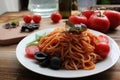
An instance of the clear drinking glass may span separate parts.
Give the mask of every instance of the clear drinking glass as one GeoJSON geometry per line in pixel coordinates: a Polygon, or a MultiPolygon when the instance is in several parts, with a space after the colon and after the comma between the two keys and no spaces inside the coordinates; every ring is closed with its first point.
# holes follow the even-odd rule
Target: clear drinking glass
{"type": "Polygon", "coordinates": [[[51,17],[50,16],[52,13],[57,11],[58,9],[58,0],[29,0],[29,2],[28,9],[35,14],[41,15],[43,18],[47,17],[51,17]]]}
{"type": "Polygon", "coordinates": [[[98,0],[77,0],[78,2],[78,7],[79,11],[83,12],[84,11],[91,8],[92,6],[93,8],[96,4],[96,1],[98,0]]]}

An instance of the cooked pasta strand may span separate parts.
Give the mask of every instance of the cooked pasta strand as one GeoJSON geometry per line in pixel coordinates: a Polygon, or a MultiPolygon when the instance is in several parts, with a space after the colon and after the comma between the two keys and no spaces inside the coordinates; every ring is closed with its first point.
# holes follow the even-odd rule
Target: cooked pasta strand
{"type": "Polygon", "coordinates": [[[47,35],[40,40],[38,45],[41,51],[49,55],[50,56],[56,56],[60,57],[63,61],[62,68],[65,69],[72,70],[85,69],[89,70],[94,68],[95,67],[95,63],[96,63],[101,60],[102,60],[102,58],[94,52],[95,46],[99,41],[97,37],[90,32],[89,30],[79,33],[63,32],[68,29],[64,27],[60,28],[55,29],[53,32],[52,32],[47,35]]]}

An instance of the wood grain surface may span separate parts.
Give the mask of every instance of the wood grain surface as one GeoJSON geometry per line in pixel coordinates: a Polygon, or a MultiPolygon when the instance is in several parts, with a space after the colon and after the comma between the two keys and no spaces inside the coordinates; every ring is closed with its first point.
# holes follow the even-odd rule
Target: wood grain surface
{"type": "MultiPolygon", "coordinates": [[[[0,27],[0,45],[8,45],[17,43],[26,36],[36,31],[38,31],[42,29],[49,28],[47,27],[51,28],[50,27],[52,28],[53,27],[64,26],[65,25],[64,21],[60,21],[59,23],[53,23],[50,18],[45,18],[41,20],[39,29],[36,30],[32,32],[22,32],[20,31],[22,26],[24,23],[23,18],[24,14],[24,12],[22,13],[23,15],[20,15],[20,13],[16,14],[15,13],[11,14],[12,13],[5,14],[2,16],[0,16],[0,24],[1,22],[0,27]],[[18,20],[19,22],[19,26],[15,28],[7,29],[6,30],[3,26],[7,23],[10,23],[11,21],[15,21],[13,20],[18,20]]],[[[27,13],[31,15],[33,14],[27,13]]]]}
{"type": "MultiPolygon", "coordinates": [[[[0,47],[0,80],[120,80],[120,58],[118,61],[114,66],[106,71],[103,72],[98,74],[82,78],[69,79],[55,78],[42,75],[35,73],[27,69],[21,65],[18,61],[16,57],[16,50],[15,52],[17,44],[13,44],[15,45],[1,46],[0,47]]],[[[22,16],[25,14],[31,14],[27,11],[23,11],[19,12],[16,12],[6,13],[0,16],[0,24],[2,24],[10,21],[15,19],[16,20],[20,20],[20,21],[22,20],[22,16]]],[[[120,25],[116,30],[108,32],[106,35],[107,35],[114,39],[117,43],[120,48],[120,25]]],[[[47,25],[49,24],[45,24],[43,28],[42,25],[40,29],[52,27],[47,25]]],[[[44,21],[46,21],[46,22],[50,20],[48,19],[44,21]]],[[[56,26],[58,26],[57,23],[56,26]]],[[[0,34],[1,36],[1,31],[0,34]]],[[[51,25],[51,22],[50,23],[51,25]]]]}

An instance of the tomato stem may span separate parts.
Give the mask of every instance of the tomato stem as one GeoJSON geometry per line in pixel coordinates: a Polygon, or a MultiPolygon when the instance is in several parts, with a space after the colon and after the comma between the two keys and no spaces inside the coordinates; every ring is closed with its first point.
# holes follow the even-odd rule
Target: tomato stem
{"type": "Polygon", "coordinates": [[[100,13],[96,16],[100,17],[104,17],[101,11],[98,12],[100,13]]]}
{"type": "Polygon", "coordinates": [[[82,16],[82,12],[80,12],[76,15],[78,16],[82,16]]]}

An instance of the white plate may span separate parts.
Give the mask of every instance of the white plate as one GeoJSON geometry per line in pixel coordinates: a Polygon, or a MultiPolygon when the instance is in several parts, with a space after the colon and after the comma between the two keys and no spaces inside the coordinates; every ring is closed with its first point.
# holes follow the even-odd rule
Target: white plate
{"type": "MultiPolygon", "coordinates": [[[[104,71],[110,68],[116,63],[119,58],[120,54],[120,51],[118,46],[114,40],[108,36],[109,40],[110,50],[110,52],[108,56],[105,60],[100,62],[96,64],[95,69],[91,70],[54,70],[47,68],[43,68],[39,66],[39,65],[35,63],[35,60],[31,59],[25,57],[25,50],[26,44],[34,40],[35,39],[35,35],[37,34],[42,35],[46,33],[48,33],[54,30],[54,28],[50,28],[48,29],[40,30],[40,31],[33,33],[29,35],[22,40],[21,40],[16,49],[16,55],[19,62],[25,67],[30,70],[39,74],[40,74],[53,77],[66,78],[70,78],[83,77],[93,75],[104,71]]],[[[92,30],[91,29],[92,33],[94,33],[95,35],[99,35],[101,34],[105,35],[105,34],[92,30]]]]}

